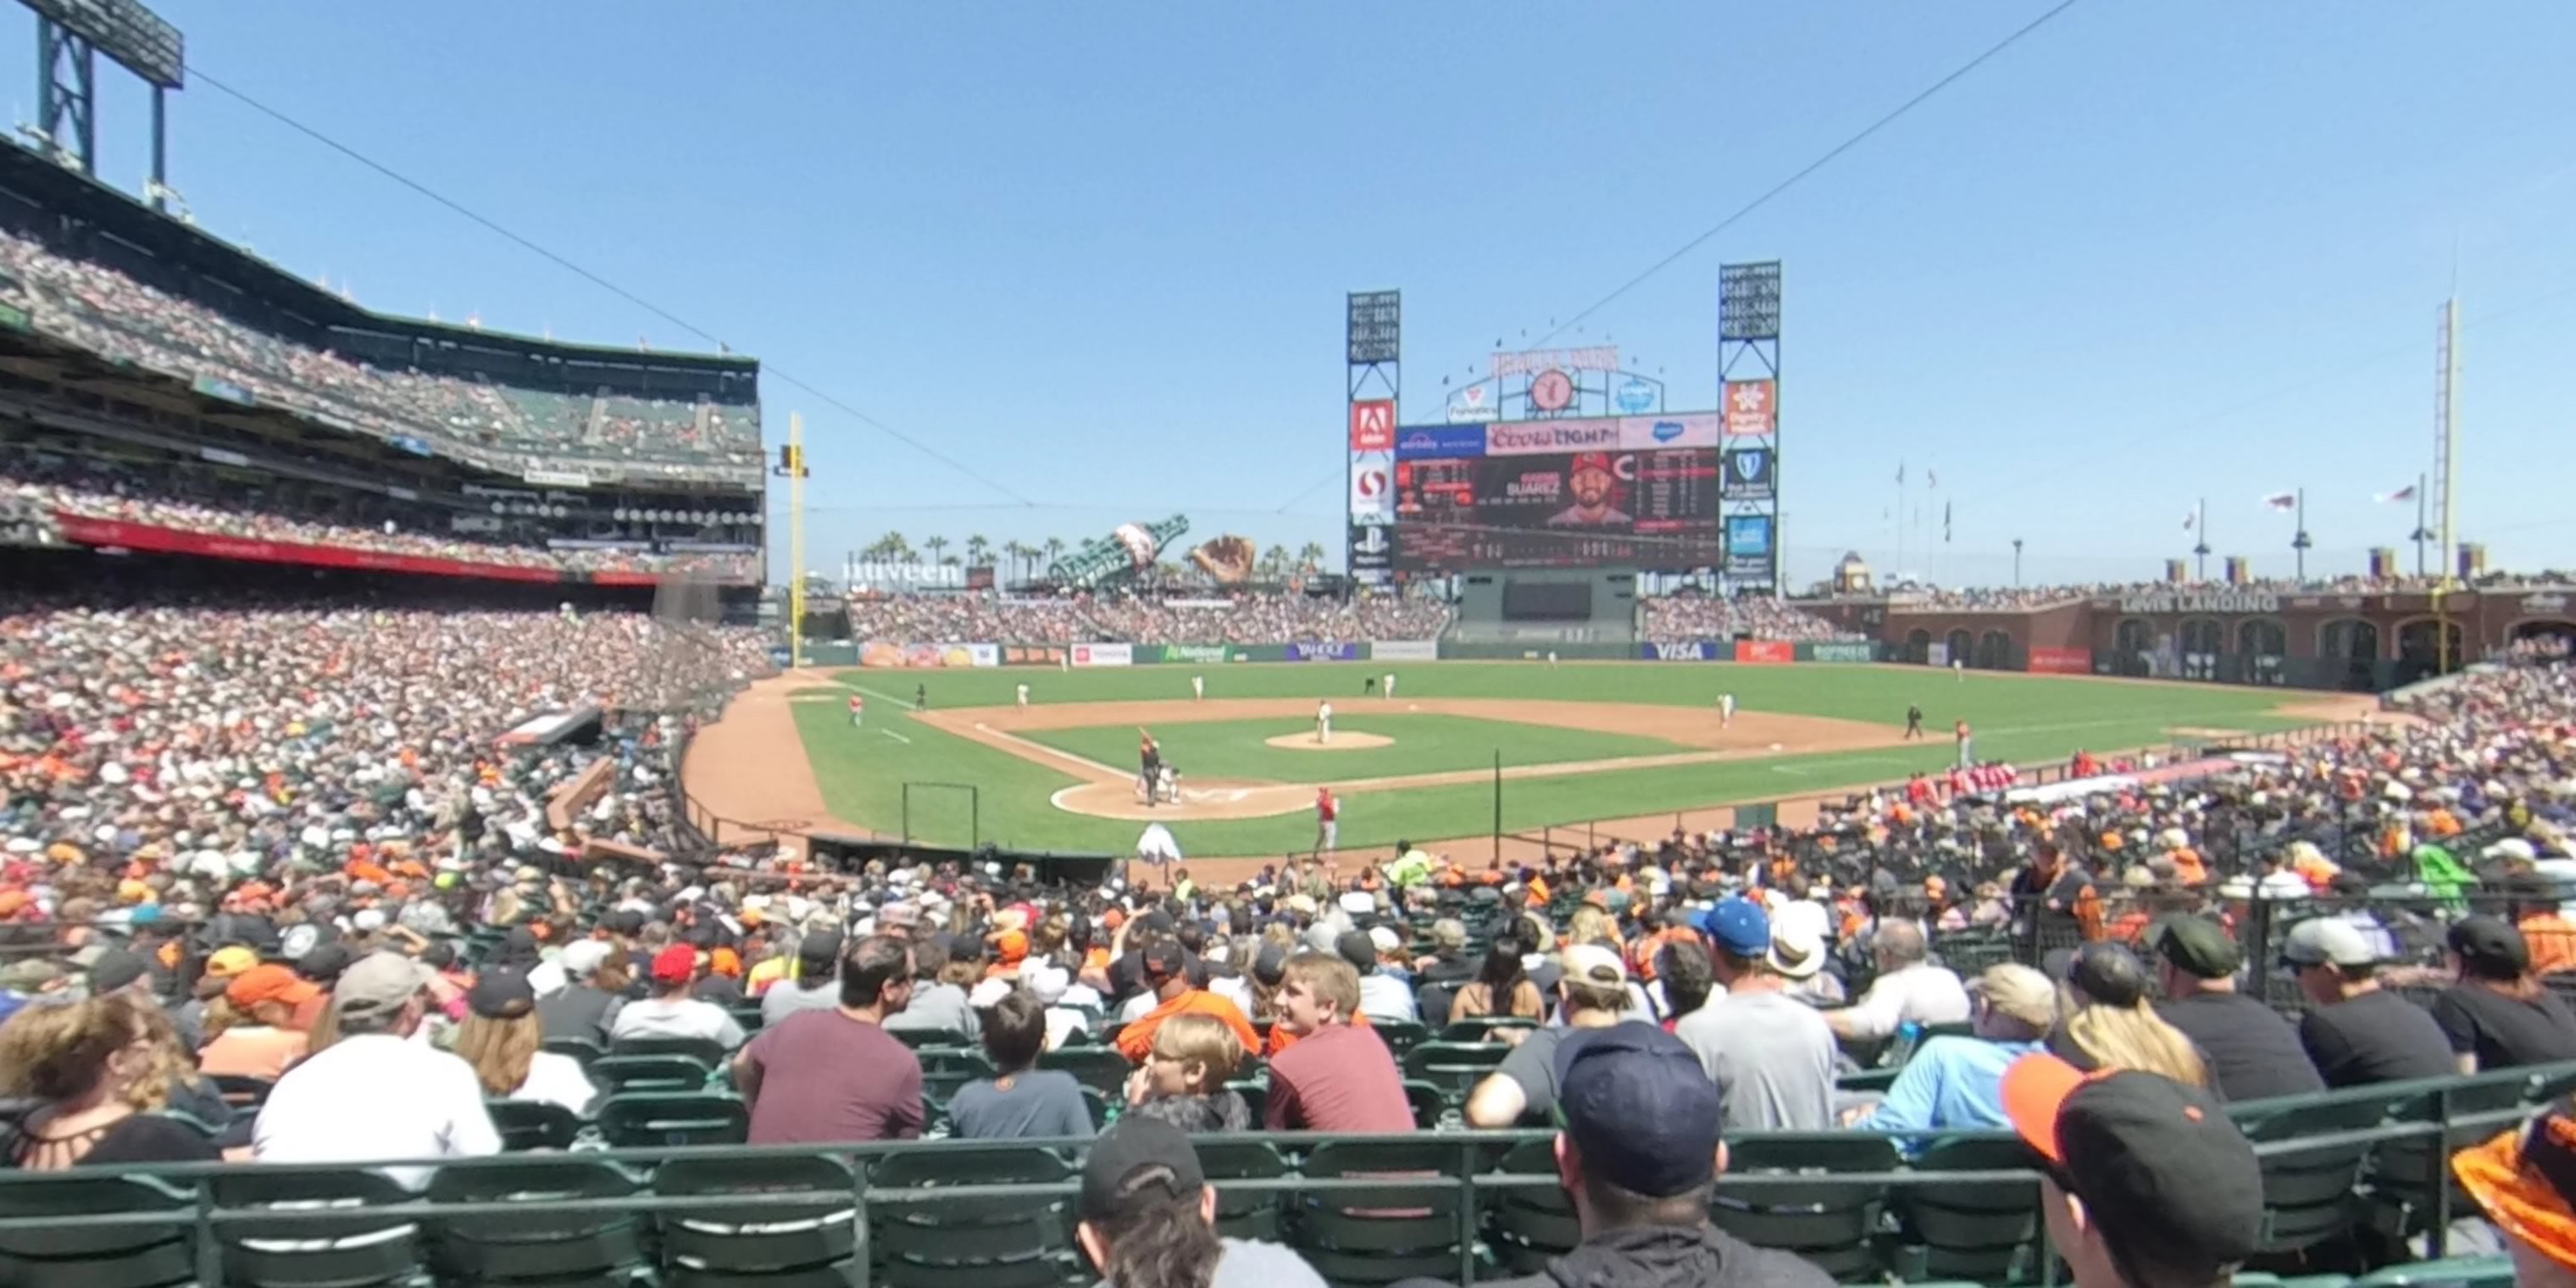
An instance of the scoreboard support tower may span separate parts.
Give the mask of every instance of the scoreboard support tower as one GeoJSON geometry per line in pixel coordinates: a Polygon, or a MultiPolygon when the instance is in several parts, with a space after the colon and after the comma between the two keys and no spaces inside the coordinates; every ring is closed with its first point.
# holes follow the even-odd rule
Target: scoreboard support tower
{"type": "Polygon", "coordinates": [[[1381,587],[1392,584],[1394,525],[1394,436],[1400,409],[1400,290],[1349,292],[1346,323],[1347,401],[1346,574],[1353,583],[1381,587]]]}
{"type": "Polygon", "coordinates": [[[1720,266],[1720,329],[1718,356],[1726,452],[1720,526],[1724,549],[1719,577],[1728,594],[1757,589],[1776,595],[1784,581],[1779,500],[1780,455],[1779,444],[1781,266],[1777,260],[1720,266]]]}

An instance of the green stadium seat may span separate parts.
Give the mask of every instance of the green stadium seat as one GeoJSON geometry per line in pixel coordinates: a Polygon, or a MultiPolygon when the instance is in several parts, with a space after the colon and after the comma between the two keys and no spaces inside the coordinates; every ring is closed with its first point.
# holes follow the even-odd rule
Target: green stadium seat
{"type": "Polygon", "coordinates": [[[1873,1245],[1886,1188],[1880,1182],[1839,1180],[1834,1174],[1894,1172],[1901,1163],[1890,1138],[1854,1133],[1779,1133],[1745,1138],[1730,1144],[1729,1174],[1720,1180],[1711,1201],[1712,1222],[1749,1244],[1798,1253],[1841,1281],[1876,1275],[1877,1255],[1873,1245]],[[1752,1175],[1799,1176],[1799,1182],[1754,1186],[1734,1183],[1752,1175]]]}
{"type": "Polygon", "coordinates": [[[925,1098],[943,1106],[967,1083],[992,1076],[994,1071],[989,1061],[980,1050],[948,1048],[917,1050],[916,1055],[922,1066],[925,1098]]]}
{"type": "Polygon", "coordinates": [[[1429,1082],[1440,1089],[1444,1096],[1453,1102],[1462,1102],[1470,1089],[1496,1067],[1509,1052],[1510,1048],[1496,1043],[1424,1042],[1407,1052],[1401,1061],[1405,1079],[1429,1082]]]}
{"type": "Polygon", "coordinates": [[[614,1054],[600,1057],[587,1070],[592,1080],[611,1094],[632,1091],[696,1091],[704,1089],[712,1079],[713,1068],[691,1056],[675,1054],[614,1054]]]}
{"type": "Polygon", "coordinates": [[[727,1008],[729,1014],[747,1035],[756,1034],[762,1029],[765,1021],[764,1013],[757,1003],[727,1008]]]}
{"type": "MultiPolygon", "coordinates": [[[[2036,1271],[2040,1217],[2036,1182],[1956,1182],[1928,1180],[1889,1187],[1890,1207],[1897,1216],[1899,1253],[1896,1267],[1902,1280],[1960,1279],[1989,1283],[2018,1282],[2036,1271]]],[[[1947,1172],[2029,1170],[2037,1161],[2017,1136],[1954,1137],[1934,1143],[1917,1157],[1912,1170],[1928,1178],[1947,1172]]]]}
{"type": "Polygon", "coordinates": [[[495,1127],[500,1134],[505,1152],[569,1149],[579,1134],[583,1121],[567,1107],[551,1102],[488,1100],[486,1106],[495,1127]]]}
{"type": "Polygon", "coordinates": [[[579,1062],[586,1071],[604,1054],[602,1046],[599,1042],[579,1037],[562,1036],[544,1038],[540,1050],[566,1056],[579,1062]]]}
{"type": "Polygon", "coordinates": [[[1074,1176],[1062,1158],[1044,1149],[946,1147],[892,1153],[881,1157],[869,1171],[870,1228],[883,1280],[896,1288],[1052,1288],[1075,1277],[1071,1194],[1049,1197],[949,1198],[937,1192],[949,1186],[1067,1182],[1074,1176]]]}
{"type": "Polygon", "coordinates": [[[1465,1196],[1457,1187],[1438,1179],[1453,1170],[1459,1155],[1454,1147],[1422,1138],[1392,1137],[1381,1140],[1339,1141],[1318,1146],[1299,1169],[1305,1178],[1386,1178],[1385,1186],[1298,1191],[1292,1232],[1297,1250],[1326,1280],[1338,1286],[1390,1284],[1414,1276],[1456,1280],[1461,1268],[1458,1217],[1465,1196]]]}
{"type": "Polygon", "coordinates": [[[2449,1158],[2460,1149],[2489,1138],[2519,1119],[2534,1079],[2528,1070],[2508,1070],[2461,1079],[2429,1079],[2385,1088],[2394,1095],[2386,1116],[2399,1124],[2444,1124],[2441,1133],[2392,1137],[2375,1145],[2362,1189],[2374,1233],[2391,1249],[2435,1228],[2446,1202],[2452,1219],[2477,1216],[2475,1204],[2459,1186],[2449,1167],[2449,1158]]]}
{"type": "Polygon", "coordinates": [[[1553,1140],[1531,1140],[1515,1146],[1506,1153],[1495,1170],[1505,1176],[1546,1178],[1546,1184],[1497,1185],[1479,1197],[1487,1216],[1487,1239],[1506,1269],[1515,1274],[1538,1274],[1548,1261],[1581,1243],[1581,1228],[1570,1197],[1559,1182],[1553,1140]]]}
{"type": "Polygon", "coordinates": [[[1246,1103],[1249,1119],[1255,1129],[1259,1129],[1265,1120],[1268,1085],[1266,1078],[1256,1079],[1239,1078],[1226,1083],[1227,1087],[1237,1092],[1246,1103]]]}
{"type": "Polygon", "coordinates": [[[1085,1086],[1112,1097],[1123,1097],[1126,1079],[1137,1068],[1115,1049],[1104,1047],[1073,1047],[1044,1052],[1037,1063],[1040,1069],[1061,1071],[1071,1074],[1085,1086]]]}
{"type": "Polygon", "coordinates": [[[226,1208],[277,1213],[276,1219],[250,1219],[216,1226],[226,1284],[247,1288],[332,1288],[389,1283],[416,1275],[423,1243],[422,1228],[412,1221],[370,1214],[367,1209],[411,1202],[414,1195],[382,1173],[360,1169],[278,1172],[259,1167],[218,1174],[210,1182],[215,1203],[226,1208]]]}
{"type": "Polygon", "coordinates": [[[1400,1060],[1410,1051],[1428,1040],[1430,1036],[1428,1029],[1418,1022],[1402,1021],[1372,1021],[1370,1026],[1393,1054],[1400,1060]]]}
{"type": "Polygon", "coordinates": [[[1525,1030],[1537,1027],[1536,1020],[1517,1017],[1486,1016],[1451,1020],[1444,1025],[1438,1039],[1445,1043],[1479,1043],[1499,1041],[1498,1031],[1516,1029],[1525,1030]]]}
{"type": "Polygon", "coordinates": [[[2387,1093],[2366,1088],[2357,1093],[2332,1094],[2279,1112],[2263,1112],[2239,1123],[2257,1146],[2276,1145],[2261,1159],[2265,1209],[2261,1251],[2268,1257],[2301,1251],[2350,1234],[2362,1210],[2356,1190],[2373,1148],[2368,1142],[2316,1145],[2301,1142],[2379,1124],[2386,1118],[2387,1093]]]}
{"type": "Polygon", "coordinates": [[[934,1047],[968,1049],[964,1045],[966,1040],[963,1034],[942,1029],[887,1029],[886,1031],[906,1046],[918,1050],[934,1047]]]}
{"type": "Polygon", "coordinates": [[[1288,1175],[1288,1164],[1275,1146],[1265,1142],[1233,1140],[1220,1136],[1201,1136],[1194,1141],[1203,1172],[1217,1191],[1216,1227],[1222,1237],[1276,1241],[1280,1238],[1285,1195],[1279,1190],[1248,1190],[1227,1187],[1227,1181],[1276,1179],[1288,1175]]]}
{"type": "Polygon", "coordinates": [[[0,1227],[0,1282],[19,1288],[154,1288],[193,1283],[196,1279],[190,1196],[149,1177],[86,1177],[76,1170],[57,1173],[16,1173],[0,1186],[0,1222],[14,1223],[0,1227]],[[114,1213],[169,1213],[169,1225],[75,1226],[53,1224],[58,1218],[114,1213]]]}
{"type": "Polygon", "coordinates": [[[237,1115],[254,1114],[263,1106],[274,1085],[271,1080],[253,1076],[217,1074],[205,1076],[224,1101],[237,1115]]]}
{"type": "Polygon", "coordinates": [[[726,1093],[626,1092],[608,1096],[594,1110],[603,1140],[612,1148],[632,1148],[744,1143],[747,1138],[749,1109],[741,1098],[726,1093]]]}
{"type": "Polygon", "coordinates": [[[691,1206],[660,1221],[663,1288],[723,1288],[750,1283],[778,1283],[770,1276],[845,1266],[854,1259],[858,1243],[856,1177],[848,1167],[830,1156],[812,1155],[751,1158],[699,1157],[662,1162],[652,1177],[652,1191],[659,1197],[692,1199],[691,1206]],[[747,1199],[793,1193],[811,1193],[814,1200],[779,1203],[725,1203],[726,1198],[747,1199]]]}
{"type": "Polygon", "coordinates": [[[673,1037],[622,1038],[612,1041],[607,1050],[609,1056],[680,1056],[693,1059],[706,1069],[713,1070],[729,1063],[732,1054],[713,1039],[673,1037]]]}
{"type": "Polygon", "coordinates": [[[2511,1258],[2503,1256],[2452,1258],[2391,1266],[2351,1281],[2351,1288],[2509,1288],[2515,1281],[2511,1258]]]}
{"type": "Polygon", "coordinates": [[[430,1263],[442,1281],[472,1283],[528,1282],[549,1284],[596,1283],[631,1274],[644,1264],[643,1237],[646,1219],[631,1211],[568,1211],[543,1206],[549,1200],[625,1198],[638,1192],[638,1179],[623,1168],[604,1161],[564,1158],[483,1160],[443,1165],[431,1180],[426,1197],[437,1203],[507,1203],[526,1206],[526,1211],[436,1221],[430,1263]]]}
{"type": "Polygon", "coordinates": [[[1406,1080],[1403,1086],[1416,1126],[1424,1130],[1437,1130],[1442,1124],[1444,1115],[1450,1107],[1446,1096],[1438,1085],[1426,1081],[1406,1080]]]}

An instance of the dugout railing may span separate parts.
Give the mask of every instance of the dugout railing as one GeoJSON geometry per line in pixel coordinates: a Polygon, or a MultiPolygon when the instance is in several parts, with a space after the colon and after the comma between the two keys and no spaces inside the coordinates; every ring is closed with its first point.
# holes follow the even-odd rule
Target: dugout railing
{"type": "MultiPolygon", "coordinates": [[[[101,1284],[309,1285],[322,1282],[501,1281],[553,1269],[584,1282],[625,1282],[658,1267],[664,1284],[784,1273],[797,1283],[1074,1285],[1093,1281],[1077,1264],[1070,1230],[1084,1140],[885,1142],[824,1149],[724,1144],[509,1154],[485,1159],[104,1166],[61,1172],[0,1172],[0,1280],[28,1288],[101,1284]],[[419,1168],[418,1189],[390,1183],[387,1168],[419,1168]],[[458,1274],[477,1263],[510,1273],[458,1274]]],[[[1365,1136],[1292,1133],[1199,1136],[1203,1165],[1219,1192],[1220,1230],[1285,1242],[1340,1285],[1428,1275],[1463,1283],[1533,1270],[1580,1238],[1543,1131],[1436,1130],[1365,1136]]],[[[1711,1203],[1711,1221],[1748,1242],[1801,1253],[1848,1282],[2062,1282],[2036,1207],[2039,1172],[2012,1137],[1988,1132],[1900,1144],[1884,1135],[1839,1133],[1736,1136],[1711,1203]]],[[[2264,1270],[2356,1273],[2448,1252],[2455,1217],[2476,1215],[2444,1173],[2450,1152],[2508,1128],[2576,1082],[2576,1064],[2230,1106],[2265,1166],[2264,1270]]]]}

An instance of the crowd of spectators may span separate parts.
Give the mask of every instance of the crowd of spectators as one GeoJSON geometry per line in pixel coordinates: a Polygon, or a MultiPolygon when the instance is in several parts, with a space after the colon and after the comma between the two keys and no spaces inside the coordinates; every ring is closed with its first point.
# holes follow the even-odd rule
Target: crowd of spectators
{"type": "Polygon", "coordinates": [[[334,417],[381,438],[406,437],[509,455],[524,467],[557,468],[585,460],[758,467],[763,456],[756,408],[506,389],[458,377],[379,368],[292,342],[101,265],[61,255],[33,241],[0,232],[0,301],[27,310],[39,330],[100,354],[187,379],[210,379],[244,390],[263,403],[334,417]]]}
{"type": "MultiPolygon", "coordinates": [[[[2406,576],[2391,578],[2344,576],[2312,579],[2265,578],[2239,583],[2215,582],[2126,582],[2077,583],[2033,586],[1949,588],[1915,585],[1890,588],[1864,598],[1883,598],[1910,608],[1976,611],[2020,611],[2091,599],[2183,594],[2345,595],[2424,594],[2440,586],[2439,577],[2406,576]]],[[[2576,574],[2554,572],[2516,573],[2499,571],[2465,579],[2460,584],[2474,590],[2498,592],[2576,584],[2576,574]]]]}
{"type": "Polygon", "coordinates": [[[1375,596],[1346,599],[1289,593],[1244,593],[1227,596],[1222,606],[1208,599],[1174,601],[1127,595],[1075,594],[1059,598],[1009,596],[986,591],[849,599],[852,639],[908,643],[957,642],[1031,643],[1124,642],[1151,644],[1270,644],[1305,641],[1430,640],[1448,625],[1450,606],[1428,597],[1375,596]]]}
{"type": "Polygon", "coordinates": [[[443,560],[568,571],[692,574],[734,581],[757,580],[756,556],[712,553],[663,554],[640,550],[558,549],[431,530],[421,523],[444,521],[445,515],[404,511],[409,521],[389,516],[372,525],[281,513],[280,502],[254,497],[184,469],[139,472],[79,458],[0,452],[0,498],[72,516],[133,523],[221,537],[294,543],[443,560]]]}
{"type": "Polygon", "coordinates": [[[1692,593],[1644,598],[1644,641],[1661,644],[1720,641],[1742,636],[1760,640],[1819,642],[1866,639],[1778,598],[1758,596],[1731,598],[1692,593]]]}

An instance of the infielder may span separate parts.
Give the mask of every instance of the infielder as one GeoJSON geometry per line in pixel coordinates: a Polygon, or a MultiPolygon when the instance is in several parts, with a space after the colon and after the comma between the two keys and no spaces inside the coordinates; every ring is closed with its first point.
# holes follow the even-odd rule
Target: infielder
{"type": "Polygon", "coordinates": [[[1204,701],[1204,675],[1193,675],[1191,682],[1194,701],[1204,701]]]}
{"type": "Polygon", "coordinates": [[[1954,673],[1954,678],[1957,682],[1964,683],[1964,659],[1958,658],[1953,658],[1950,665],[1954,673]]]}
{"type": "Polygon", "coordinates": [[[1023,682],[1016,685],[1016,699],[1018,708],[1025,711],[1030,704],[1030,687],[1027,683],[1023,682]]]}
{"type": "Polygon", "coordinates": [[[1337,848],[1338,802],[1328,787],[1319,787],[1315,806],[1318,825],[1317,848],[1319,852],[1330,852],[1337,848]]]}
{"type": "Polygon", "coordinates": [[[1332,707],[1328,700],[1320,702],[1316,715],[1317,739],[1318,744],[1329,743],[1331,729],[1332,707]]]}
{"type": "Polygon", "coordinates": [[[1383,678],[1382,694],[1385,699],[1393,699],[1396,685],[1396,675],[1392,673],[1386,673],[1383,678]]]}
{"type": "Polygon", "coordinates": [[[847,709],[854,729],[864,727],[864,697],[854,693],[847,700],[847,709]]]}
{"type": "Polygon", "coordinates": [[[1721,695],[1718,706],[1721,718],[1721,728],[1731,727],[1732,718],[1736,709],[1736,698],[1730,691],[1721,695]]]}

